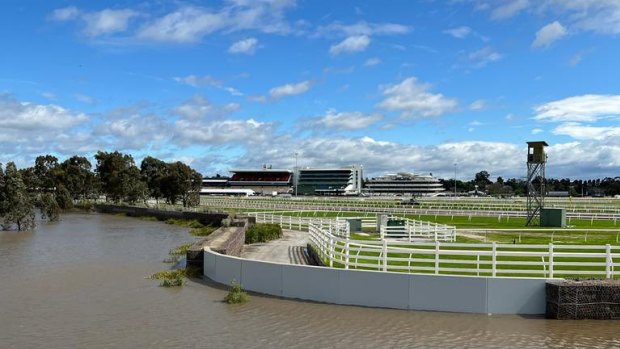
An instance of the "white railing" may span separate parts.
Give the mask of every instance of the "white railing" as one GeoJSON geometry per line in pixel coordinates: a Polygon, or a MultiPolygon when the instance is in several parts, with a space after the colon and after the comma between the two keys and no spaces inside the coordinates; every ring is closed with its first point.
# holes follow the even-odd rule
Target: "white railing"
{"type": "Polygon", "coordinates": [[[612,278],[620,276],[614,271],[620,264],[613,261],[620,261],[620,246],[604,245],[600,246],[586,245],[530,245],[489,243],[481,244],[443,243],[439,241],[432,243],[413,243],[401,241],[379,240],[353,240],[334,235],[319,225],[310,223],[309,228],[309,241],[324,262],[331,267],[337,266],[347,269],[359,269],[415,273],[490,276],[527,276],[551,278],[558,277],[597,277],[612,278]]]}
{"type": "MultiPolygon", "coordinates": [[[[309,225],[313,224],[321,226],[326,226],[333,231],[339,236],[344,237],[350,237],[350,228],[349,219],[361,219],[363,228],[375,228],[377,225],[377,217],[336,217],[332,218],[322,217],[309,217],[282,215],[266,212],[252,212],[247,214],[256,218],[257,223],[276,223],[284,228],[300,230],[308,230],[309,225]]],[[[456,228],[452,226],[444,225],[431,222],[419,221],[394,216],[390,216],[389,219],[397,219],[405,221],[405,226],[381,226],[379,231],[381,239],[405,239],[409,241],[424,239],[424,240],[443,241],[456,241],[456,228]]]]}
{"type": "Polygon", "coordinates": [[[452,242],[456,241],[456,227],[425,221],[420,221],[393,216],[389,219],[396,219],[405,221],[403,226],[394,226],[380,225],[380,235],[382,239],[406,239],[410,242],[417,239],[452,242]]]}

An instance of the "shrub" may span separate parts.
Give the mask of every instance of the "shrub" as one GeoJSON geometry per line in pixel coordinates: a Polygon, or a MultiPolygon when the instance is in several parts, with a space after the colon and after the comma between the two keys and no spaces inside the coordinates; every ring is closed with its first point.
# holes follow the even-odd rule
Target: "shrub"
{"type": "Polygon", "coordinates": [[[193,244],[194,243],[188,243],[175,247],[175,248],[170,250],[169,253],[170,255],[174,256],[185,255],[189,249],[193,244]]]}
{"type": "Polygon", "coordinates": [[[235,304],[244,303],[248,301],[249,297],[246,292],[243,291],[240,284],[233,280],[228,294],[225,296],[224,301],[229,304],[235,304]]]}
{"type": "Polygon", "coordinates": [[[245,243],[248,244],[271,241],[282,237],[282,229],[280,225],[271,223],[260,223],[252,226],[246,231],[245,238],[245,243]]]}

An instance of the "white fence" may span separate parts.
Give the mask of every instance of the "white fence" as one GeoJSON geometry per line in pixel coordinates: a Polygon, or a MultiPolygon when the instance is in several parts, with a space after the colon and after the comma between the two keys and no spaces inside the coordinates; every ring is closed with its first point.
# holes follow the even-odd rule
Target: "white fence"
{"type": "MultiPolygon", "coordinates": [[[[284,228],[302,230],[308,230],[311,224],[322,227],[340,237],[350,237],[350,227],[348,219],[361,219],[363,228],[373,227],[377,226],[377,217],[338,217],[335,219],[329,219],[325,217],[316,217],[284,216],[271,213],[261,212],[248,213],[249,216],[256,217],[257,223],[276,223],[280,225],[284,228]]],[[[434,223],[401,218],[396,216],[390,216],[389,219],[401,219],[405,221],[405,226],[388,226],[384,225],[380,226],[380,235],[381,239],[405,239],[409,241],[417,240],[450,241],[456,241],[456,227],[434,223]]]]}
{"type": "Polygon", "coordinates": [[[380,230],[380,235],[382,239],[406,239],[410,242],[417,239],[452,242],[456,241],[456,227],[425,221],[420,221],[392,216],[391,219],[402,219],[406,223],[402,226],[395,226],[381,225],[380,230]]]}
{"type": "Polygon", "coordinates": [[[486,276],[527,276],[551,278],[556,277],[582,276],[611,278],[616,277],[615,268],[620,266],[616,261],[620,261],[620,247],[608,245],[599,246],[587,245],[536,245],[502,244],[495,243],[481,244],[442,243],[438,240],[434,243],[415,243],[385,240],[377,241],[353,240],[334,235],[319,225],[310,223],[309,228],[309,240],[321,258],[331,267],[337,266],[347,269],[359,269],[415,273],[486,276]]]}

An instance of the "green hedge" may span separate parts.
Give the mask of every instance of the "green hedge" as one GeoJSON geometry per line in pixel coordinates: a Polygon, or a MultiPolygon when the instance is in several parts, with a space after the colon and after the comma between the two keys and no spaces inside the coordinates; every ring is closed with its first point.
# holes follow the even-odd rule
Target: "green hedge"
{"type": "Polygon", "coordinates": [[[282,229],[280,225],[271,223],[259,223],[252,226],[246,231],[245,238],[245,243],[248,244],[263,242],[271,241],[282,237],[282,229]]]}

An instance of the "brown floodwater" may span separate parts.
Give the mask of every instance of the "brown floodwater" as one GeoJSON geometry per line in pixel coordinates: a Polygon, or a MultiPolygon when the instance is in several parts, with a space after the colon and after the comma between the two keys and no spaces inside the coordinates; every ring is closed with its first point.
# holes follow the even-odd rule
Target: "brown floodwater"
{"type": "Polygon", "coordinates": [[[554,321],[541,318],[404,311],[321,304],[253,295],[249,303],[231,306],[223,303],[224,290],[206,281],[190,281],[185,287],[170,289],[159,287],[158,282],[143,278],[151,273],[169,267],[162,262],[171,247],[193,240],[184,229],[157,222],[100,214],[66,214],[60,222],[39,224],[34,232],[0,232],[0,348],[234,348],[527,348],[620,348],[620,321],[554,321]]]}

